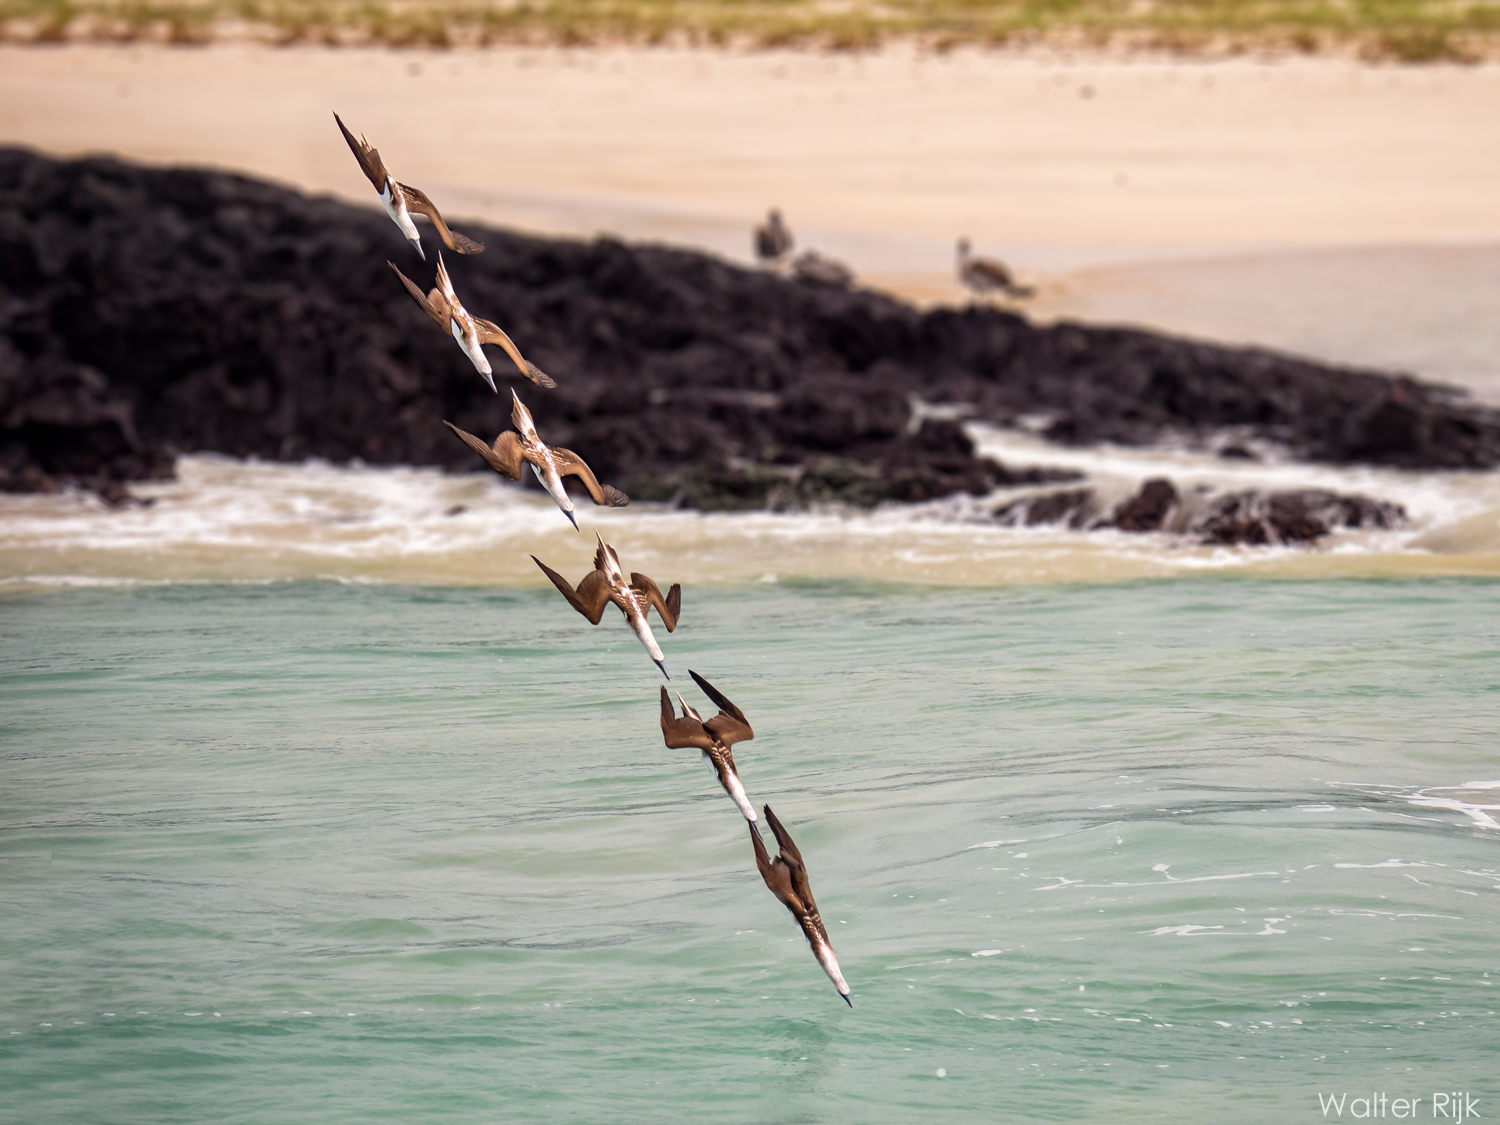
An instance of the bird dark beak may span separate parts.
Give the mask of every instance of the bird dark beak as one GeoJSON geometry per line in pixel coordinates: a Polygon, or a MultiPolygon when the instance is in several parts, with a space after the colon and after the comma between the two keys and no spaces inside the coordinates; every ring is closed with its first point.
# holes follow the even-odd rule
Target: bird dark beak
{"type": "Polygon", "coordinates": [[[419,240],[411,240],[411,243],[417,251],[424,262],[426,261],[425,252],[419,240]]]}
{"type": "Polygon", "coordinates": [[[848,1005],[852,1010],[852,1001],[848,995],[842,995],[848,1005]]]}
{"type": "Polygon", "coordinates": [[[670,676],[665,669],[664,661],[653,661],[659,668],[666,679],[670,680],[670,676]]]}
{"type": "Polygon", "coordinates": [[[581,531],[574,515],[572,512],[565,512],[570,521],[574,525],[576,531],[581,531]]]}

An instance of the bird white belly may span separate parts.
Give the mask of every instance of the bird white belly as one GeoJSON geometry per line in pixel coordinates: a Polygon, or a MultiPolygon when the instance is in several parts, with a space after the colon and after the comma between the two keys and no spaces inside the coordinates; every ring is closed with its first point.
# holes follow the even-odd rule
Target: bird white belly
{"type": "Polygon", "coordinates": [[[654,661],[663,661],[664,657],[655,639],[644,613],[636,605],[634,613],[627,613],[627,617],[633,630],[654,661]]]}
{"type": "Polygon", "coordinates": [[[490,375],[492,369],[477,339],[470,337],[468,333],[463,331],[456,318],[450,318],[450,328],[453,336],[463,351],[471,360],[477,370],[486,375],[490,375]]]}
{"type": "Polygon", "coordinates": [[[554,466],[549,465],[548,470],[544,472],[542,468],[531,462],[532,470],[537,479],[565,513],[573,511],[573,506],[562,484],[561,479],[554,466]]]}
{"type": "Polygon", "coordinates": [[[736,773],[732,771],[727,771],[726,775],[730,796],[748,822],[754,824],[757,820],[757,816],[736,773]]]}
{"type": "Polygon", "coordinates": [[[838,962],[830,946],[821,939],[813,943],[813,950],[816,958],[825,972],[840,994],[847,997],[849,993],[848,985],[842,976],[838,962]]]}
{"type": "Polygon", "coordinates": [[[398,198],[389,179],[380,197],[389,215],[407,239],[414,242],[419,241],[419,235],[409,212],[405,206],[404,200],[398,198]]]}

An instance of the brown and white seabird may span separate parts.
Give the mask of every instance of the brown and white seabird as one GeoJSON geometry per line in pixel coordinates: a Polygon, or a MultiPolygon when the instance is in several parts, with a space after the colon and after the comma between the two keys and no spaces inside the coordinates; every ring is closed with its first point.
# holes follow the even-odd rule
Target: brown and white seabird
{"type": "Polygon", "coordinates": [[[689,674],[699,686],[720,708],[719,713],[706,721],[678,694],[683,711],[682,718],[676,715],[665,686],[661,687],[661,726],[667,748],[698,747],[713,765],[721,785],[738,807],[747,821],[754,824],[757,818],[738,776],[731,749],[734,743],[754,739],[754,732],[741,710],[696,672],[689,668],[689,674]]]}
{"type": "Polygon", "coordinates": [[[446,421],[446,425],[496,471],[516,480],[521,479],[523,465],[529,464],[538,480],[554,499],[576,529],[578,525],[574,513],[574,506],[563,485],[561,478],[568,475],[578,476],[596,505],[625,506],[630,502],[628,496],[612,486],[600,484],[586,463],[572,451],[559,447],[550,447],[540,439],[529,411],[512,389],[513,401],[512,419],[517,431],[505,431],[499,434],[492,445],[446,421]]]}
{"type": "Polygon", "coordinates": [[[425,215],[432,223],[444,243],[449,249],[462,254],[476,254],[483,251],[484,245],[450,229],[430,199],[423,192],[394,180],[385,167],[376,149],[362,138],[356,139],[334,112],[335,119],[361,169],[375,188],[392,220],[425,261],[425,254],[413,220],[413,213],[425,215]]]}
{"type": "Polygon", "coordinates": [[[437,268],[438,286],[426,294],[392,262],[387,263],[419,305],[444,331],[450,333],[492,389],[498,393],[491,366],[480,345],[487,343],[499,345],[506,351],[522,376],[545,388],[556,387],[555,381],[524,357],[509,336],[492,322],[471,316],[458,299],[439,252],[437,268]]]}
{"type": "Polygon", "coordinates": [[[839,993],[851,1007],[850,991],[843,977],[823,923],[812,895],[806,869],[800,853],[788,833],[767,804],[764,813],[779,846],[780,854],[771,861],[754,823],[749,826],[757,867],[767,886],[791,913],[806,937],[815,956],[839,993]]]}
{"type": "Polygon", "coordinates": [[[970,240],[965,237],[957,241],[957,272],[959,281],[977,295],[997,291],[1015,299],[1026,299],[1035,295],[1035,288],[1018,284],[1008,268],[997,260],[972,256],[970,240]]]}
{"type": "Polygon", "coordinates": [[[680,614],[681,589],[679,584],[673,584],[665,598],[652,578],[633,571],[627,584],[615,550],[598,537],[594,569],[581,580],[576,590],[567,580],[533,556],[533,560],[574,608],[594,625],[599,623],[606,605],[612,601],[619,609],[664,676],[671,679],[664,666],[664,657],[652,633],[646,612],[654,606],[669,632],[674,631],[680,614]]]}
{"type": "Polygon", "coordinates": [[[774,264],[779,262],[789,253],[793,246],[793,237],[778,208],[772,208],[769,212],[766,222],[755,227],[754,232],[754,245],[757,257],[763,264],[774,264]]]}

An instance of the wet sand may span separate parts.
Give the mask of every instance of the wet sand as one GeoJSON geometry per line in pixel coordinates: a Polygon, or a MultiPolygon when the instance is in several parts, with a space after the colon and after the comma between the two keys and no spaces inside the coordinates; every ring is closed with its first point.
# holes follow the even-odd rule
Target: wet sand
{"type": "Polygon", "coordinates": [[[1458,380],[1500,400],[1500,145],[1493,144],[1500,68],[1371,66],[1333,59],[1205,62],[1073,58],[966,51],[941,56],[898,47],[867,56],[648,49],[499,48],[473,51],[75,46],[0,49],[0,139],[62,155],[106,151],[139,161],[220,166],[375,205],[330,120],[333,108],[381,149],[395,173],[430,192],[448,214],[547,232],[687,243],[748,261],[750,224],[772,203],[785,210],[800,241],[848,261],[866,282],[921,300],[964,300],[952,274],[952,240],[961,233],[1041,286],[1037,314],[1139,323],[1458,380]]]}

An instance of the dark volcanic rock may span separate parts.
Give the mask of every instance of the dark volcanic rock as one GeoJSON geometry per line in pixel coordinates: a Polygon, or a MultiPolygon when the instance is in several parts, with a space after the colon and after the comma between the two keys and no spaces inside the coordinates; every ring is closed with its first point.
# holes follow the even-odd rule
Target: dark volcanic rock
{"type": "Polygon", "coordinates": [[[1144,482],[1139,491],[1116,507],[1110,519],[1112,525],[1122,530],[1136,532],[1156,531],[1163,529],[1179,505],[1180,498],[1176,487],[1167,478],[1153,478],[1144,482]]]}
{"type": "Polygon", "coordinates": [[[1405,523],[1406,515],[1402,506],[1365,497],[1311,489],[1267,493],[1241,492],[1217,497],[1193,522],[1189,530],[1210,545],[1270,545],[1316,541],[1337,528],[1398,528],[1405,523]]]}
{"type": "Polygon", "coordinates": [[[1007,526],[1061,525],[1076,529],[1087,528],[1092,522],[1098,504],[1093,489],[1082,488],[1035,494],[1015,500],[995,510],[994,515],[997,522],[1007,526]]]}
{"type": "Polygon", "coordinates": [[[55,492],[61,483],[79,483],[94,490],[114,504],[130,498],[125,481],[169,478],[174,467],[171,451],[142,442],[136,431],[131,404],[109,390],[107,379],[97,370],[50,353],[28,359],[9,341],[0,337],[0,492],[55,492]]]}
{"type": "MultiPolygon", "coordinates": [[[[1417,382],[1126,330],[1036,326],[995,308],[919,310],[872,292],[788,280],[688,252],[602,240],[587,244],[475,229],[487,252],[448,263],[468,308],[500,324],[559,387],[519,387],[547,440],[579,451],[602,479],[638,495],[712,507],[926,499],[1018,479],[979,457],[951,422],[907,434],[911,401],[973,404],[973,417],[1000,423],[1045,411],[1054,440],[1135,444],[1235,427],[1314,459],[1430,467],[1485,468],[1500,460],[1500,419],[1417,382]]],[[[286,461],[309,456],[475,469],[479,462],[441,425],[444,419],[484,436],[508,427],[508,396],[491,394],[457,348],[425,318],[384,264],[390,256],[422,285],[431,279],[382,212],[299,195],[246,177],[179,169],[147,169],[99,159],[65,163],[3,148],[0,152],[0,460],[7,488],[148,478],[168,471],[174,451],[207,450],[286,461]]]]}

